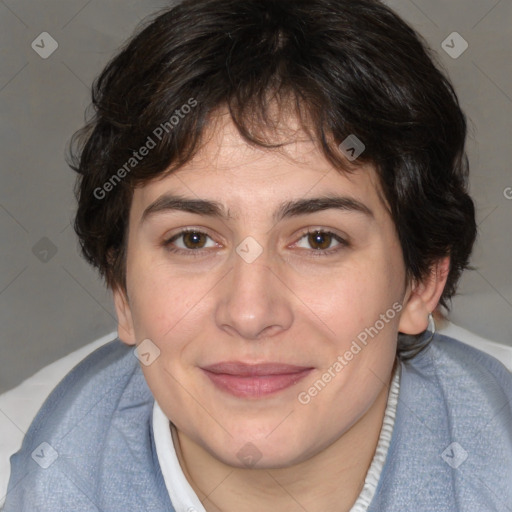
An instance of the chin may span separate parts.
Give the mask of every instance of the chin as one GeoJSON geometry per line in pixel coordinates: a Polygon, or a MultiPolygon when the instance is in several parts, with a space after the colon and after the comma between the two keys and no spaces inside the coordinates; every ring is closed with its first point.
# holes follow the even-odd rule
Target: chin
{"type": "Polygon", "coordinates": [[[270,434],[260,435],[249,435],[246,430],[244,435],[235,435],[229,438],[229,442],[219,446],[210,446],[208,451],[216,458],[227,465],[243,469],[275,469],[288,467],[300,463],[313,455],[313,449],[305,450],[309,445],[306,438],[301,438],[300,433],[283,431],[280,435],[276,435],[276,430],[269,429],[270,434]]]}

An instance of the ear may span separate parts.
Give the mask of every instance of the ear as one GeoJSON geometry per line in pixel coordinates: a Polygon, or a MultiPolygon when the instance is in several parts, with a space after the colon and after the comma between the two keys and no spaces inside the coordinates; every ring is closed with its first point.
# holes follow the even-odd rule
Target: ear
{"type": "Polygon", "coordinates": [[[428,317],[436,308],[445,286],[450,268],[450,256],[441,259],[435,264],[430,273],[423,281],[414,283],[410,285],[404,301],[404,308],[401,315],[399,325],[399,331],[405,334],[414,335],[424,332],[428,326],[428,317]]]}
{"type": "Polygon", "coordinates": [[[132,316],[130,307],[126,292],[118,287],[114,287],[113,292],[114,302],[118,320],[118,336],[121,341],[128,345],[136,345],[136,340],[132,316]]]}

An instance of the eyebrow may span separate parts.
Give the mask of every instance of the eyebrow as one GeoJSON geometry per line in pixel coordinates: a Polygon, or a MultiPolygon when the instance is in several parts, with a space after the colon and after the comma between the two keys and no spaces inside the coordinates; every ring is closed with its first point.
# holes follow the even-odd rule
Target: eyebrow
{"type": "MultiPolygon", "coordinates": [[[[274,224],[284,219],[331,209],[360,213],[375,218],[372,210],[356,199],[344,196],[329,195],[321,197],[295,200],[282,203],[273,215],[274,224]]],[[[227,220],[234,218],[229,211],[226,211],[223,205],[217,201],[187,198],[182,196],[164,194],[157,199],[144,210],[140,223],[144,223],[148,218],[160,213],[172,211],[180,211],[227,220]]]]}

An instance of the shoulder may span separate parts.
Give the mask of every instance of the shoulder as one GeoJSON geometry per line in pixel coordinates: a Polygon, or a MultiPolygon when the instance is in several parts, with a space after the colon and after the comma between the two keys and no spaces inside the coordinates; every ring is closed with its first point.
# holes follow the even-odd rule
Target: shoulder
{"type": "MultiPolygon", "coordinates": [[[[137,489],[138,482],[124,481],[119,472],[120,467],[132,467],[132,473],[147,474],[152,463],[149,430],[151,412],[154,400],[144,378],[138,360],[133,353],[133,349],[117,339],[97,349],[74,367],[54,389],[44,403],[34,419],[24,438],[21,449],[11,457],[11,472],[5,510],[51,510],[50,496],[54,496],[59,509],[60,505],[77,503],[86,498],[102,494],[99,490],[104,485],[101,474],[109,473],[110,494],[128,495],[130,490],[127,485],[137,489]]],[[[83,510],[90,510],[84,505],[83,510]]]]}
{"type": "Polygon", "coordinates": [[[34,419],[32,425],[37,424],[39,429],[48,424],[55,424],[56,420],[61,420],[88,409],[88,406],[98,401],[98,398],[108,392],[109,396],[113,398],[120,396],[138,368],[138,361],[134,356],[131,349],[117,338],[98,348],[77,364],[58,384],[50,394],[34,419]]]}
{"type": "Polygon", "coordinates": [[[463,446],[472,447],[474,461],[478,459],[487,465],[490,453],[494,453],[496,462],[503,459],[502,467],[512,472],[512,445],[510,435],[510,430],[512,423],[512,374],[499,360],[488,354],[451,337],[436,334],[430,345],[424,351],[408,362],[402,364],[402,371],[404,375],[404,395],[411,402],[418,400],[418,414],[424,417],[430,415],[438,418],[437,423],[432,417],[429,421],[441,432],[446,431],[463,446]]]}
{"type": "MultiPolygon", "coordinates": [[[[44,432],[47,438],[56,438],[75,429],[77,424],[81,424],[87,416],[89,425],[93,427],[92,418],[96,418],[99,424],[118,407],[119,403],[127,393],[131,393],[135,384],[143,382],[143,376],[137,359],[133,353],[133,348],[126,345],[118,338],[97,349],[76,365],[58,384],[43,404],[33,421],[24,442],[30,443],[33,433],[37,433],[39,439],[44,432]]],[[[147,391],[142,387],[141,392],[147,391]]]]}
{"type": "Polygon", "coordinates": [[[458,383],[457,388],[464,388],[469,394],[473,389],[476,393],[487,392],[503,394],[512,398],[512,373],[497,359],[489,354],[452,337],[437,334],[432,341],[429,351],[435,372],[439,380],[451,384],[458,383]]]}
{"type": "Polygon", "coordinates": [[[509,484],[512,471],[512,376],[501,362],[488,354],[453,338],[436,334],[428,346],[413,358],[400,363],[400,389],[392,438],[376,494],[369,510],[434,510],[447,512],[454,510],[482,510],[505,511],[504,503],[512,503],[512,489],[509,484]]]}
{"type": "Polygon", "coordinates": [[[428,347],[411,360],[402,362],[402,372],[407,375],[406,379],[416,387],[420,386],[431,389],[438,399],[457,409],[460,414],[466,414],[496,411],[496,407],[501,407],[512,419],[512,374],[499,360],[487,353],[446,335],[436,334],[428,347]]]}

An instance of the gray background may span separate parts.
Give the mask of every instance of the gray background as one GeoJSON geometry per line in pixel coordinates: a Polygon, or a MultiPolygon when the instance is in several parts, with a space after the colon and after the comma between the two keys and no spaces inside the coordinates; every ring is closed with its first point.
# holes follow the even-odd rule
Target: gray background
{"type": "MultiPolygon", "coordinates": [[[[75,205],[72,189],[76,177],[64,161],[65,147],[72,133],[82,125],[92,81],[112,55],[145,16],[166,5],[166,1],[74,0],[0,0],[0,103],[1,121],[0,152],[0,231],[2,238],[0,251],[0,393],[13,387],[42,367],[101,336],[116,329],[115,313],[111,297],[96,274],[79,256],[77,241],[71,226],[75,205]],[[58,42],[58,49],[45,60],[30,45],[42,32],[47,32],[58,42]]],[[[472,167],[471,190],[477,203],[480,234],[472,261],[478,269],[463,276],[458,296],[453,301],[452,321],[480,335],[512,346],[512,194],[511,151],[512,87],[511,79],[512,17],[512,0],[393,0],[388,3],[423,35],[438,54],[440,62],[452,78],[469,121],[468,151],[472,167]],[[458,58],[451,58],[440,46],[452,32],[458,32],[470,45],[458,58]]],[[[457,51],[460,43],[447,41],[457,51]]]]}

